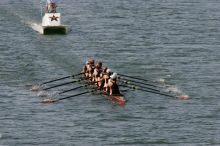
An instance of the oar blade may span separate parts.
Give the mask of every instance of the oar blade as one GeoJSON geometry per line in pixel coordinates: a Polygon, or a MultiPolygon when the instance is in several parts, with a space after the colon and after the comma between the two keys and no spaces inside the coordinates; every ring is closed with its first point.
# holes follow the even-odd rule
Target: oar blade
{"type": "Polygon", "coordinates": [[[184,100],[192,99],[191,98],[189,95],[181,95],[176,97],[179,99],[184,100]]]}
{"type": "Polygon", "coordinates": [[[59,100],[47,99],[43,99],[45,100],[41,101],[41,103],[46,103],[44,104],[49,103],[54,103],[58,101],[59,100]]]}

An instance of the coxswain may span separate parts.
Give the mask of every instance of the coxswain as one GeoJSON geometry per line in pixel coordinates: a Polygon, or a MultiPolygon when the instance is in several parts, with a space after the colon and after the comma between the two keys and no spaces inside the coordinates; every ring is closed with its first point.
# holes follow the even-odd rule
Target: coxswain
{"type": "Polygon", "coordinates": [[[117,73],[113,73],[110,77],[109,81],[108,79],[109,93],[111,95],[121,95],[120,90],[119,92],[119,88],[117,84],[117,73]]]}
{"type": "Polygon", "coordinates": [[[47,13],[56,13],[56,11],[57,5],[56,0],[47,0],[46,9],[47,13]]]}

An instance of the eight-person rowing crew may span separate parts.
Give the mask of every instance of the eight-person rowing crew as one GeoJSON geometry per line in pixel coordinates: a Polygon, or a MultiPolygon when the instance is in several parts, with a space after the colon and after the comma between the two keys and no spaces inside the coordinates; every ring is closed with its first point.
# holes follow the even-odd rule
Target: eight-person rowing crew
{"type": "Polygon", "coordinates": [[[96,85],[98,89],[103,91],[105,93],[111,95],[121,95],[117,82],[117,73],[114,72],[113,74],[109,68],[105,67],[103,70],[102,66],[102,62],[95,63],[94,59],[91,58],[90,57],[84,66],[82,72],[83,73],[85,78],[89,80],[91,83],[96,85]]]}

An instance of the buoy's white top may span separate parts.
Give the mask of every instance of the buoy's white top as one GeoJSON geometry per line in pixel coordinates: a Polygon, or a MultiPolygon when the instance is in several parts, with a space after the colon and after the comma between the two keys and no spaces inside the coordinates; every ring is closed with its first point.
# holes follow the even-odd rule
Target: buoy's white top
{"type": "Polygon", "coordinates": [[[45,14],[42,20],[42,26],[60,26],[61,24],[61,14],[59,13],[45,13],[45,14]]]}

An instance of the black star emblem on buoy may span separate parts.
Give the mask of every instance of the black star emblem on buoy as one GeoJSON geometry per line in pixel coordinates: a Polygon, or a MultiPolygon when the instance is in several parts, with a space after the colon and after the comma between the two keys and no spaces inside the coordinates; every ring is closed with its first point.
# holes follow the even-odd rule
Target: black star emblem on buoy
{"type": "Polygon", "coordinates": [[[51,18],[51,21],[56,20],[54,21],[58,21],[58,18],[60,17],[56,17],[54,14],[52,17],[48,17],[51,18]]]}

